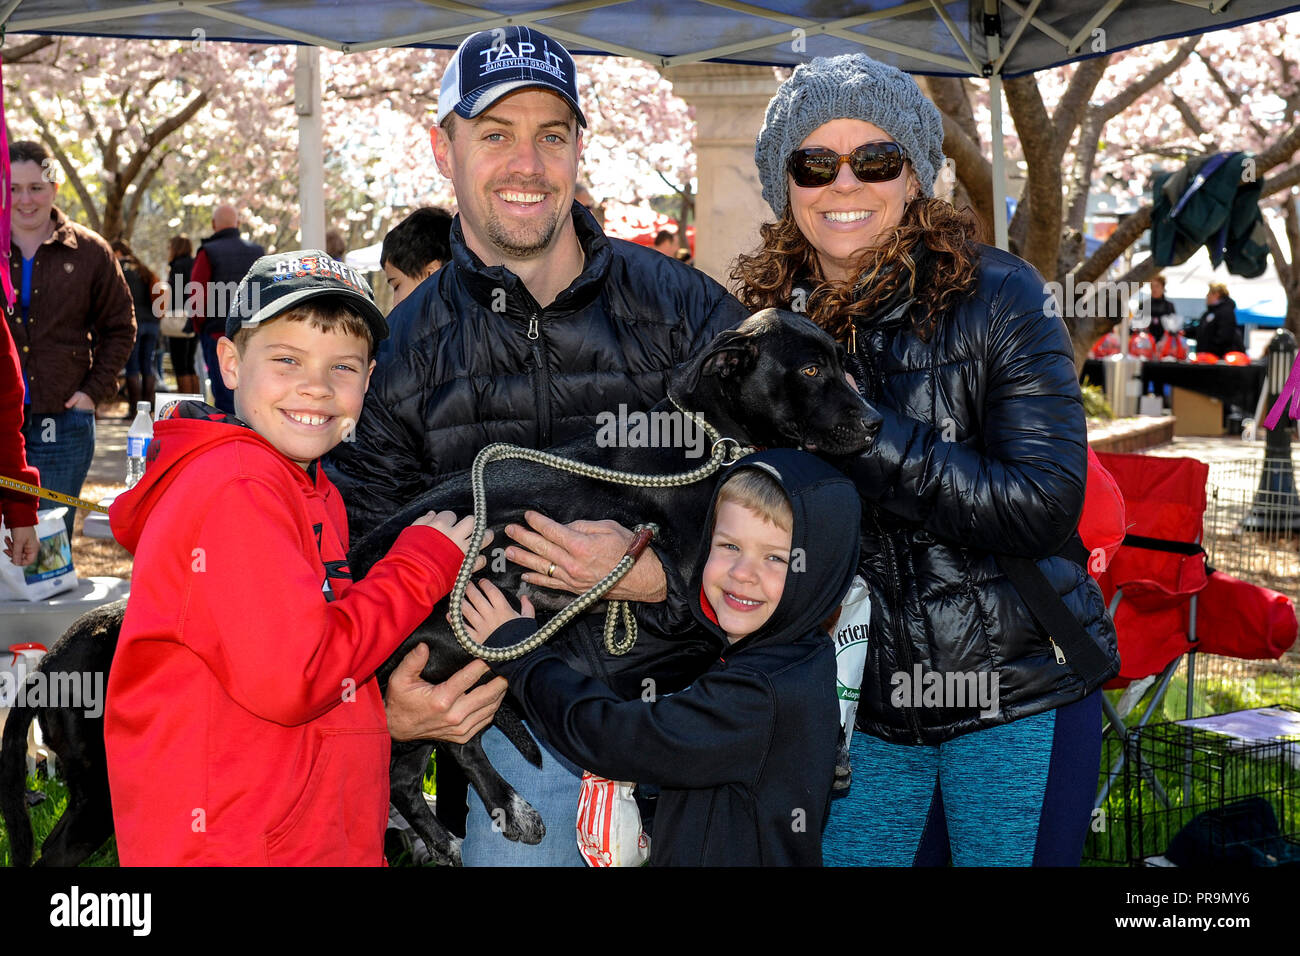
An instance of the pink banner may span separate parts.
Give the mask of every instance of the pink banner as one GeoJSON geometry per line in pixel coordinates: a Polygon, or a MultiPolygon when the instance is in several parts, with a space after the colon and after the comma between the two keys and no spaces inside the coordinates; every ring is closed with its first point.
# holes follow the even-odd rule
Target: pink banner
{"type": "Polygon", "coordinates": [[[2,72],[2,58],[0,58],[0,247],[6,261],[0,271],[0,291],[3,295],[4,307],[8,310],[13,304],[16,297],[14,288],[12,284],[8,260],[11,254],[11,189],[10,168],[8,156],[7,125],[4,112],[2,72]]]}
{"type": "Polygon", "coordinates": [[[1265,428],[1270,429],[1275,428],[1289,400],[1290,404],[1289,415],[1292,419],[1300,419],[1300,355],[1297,355],[1285,384],[1276,402],[1264,421],[1265,428]]]}

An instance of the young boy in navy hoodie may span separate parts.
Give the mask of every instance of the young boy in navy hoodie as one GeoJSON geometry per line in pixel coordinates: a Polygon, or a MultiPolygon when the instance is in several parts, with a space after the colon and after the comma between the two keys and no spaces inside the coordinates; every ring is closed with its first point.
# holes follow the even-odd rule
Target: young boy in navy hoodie
{"type": "Polygon", "coordinates": [[[377,344],[388,330],[362,276],[321,252],[310,250],[259,258],[238,288],[218,350],[221,374],[234,393],[237,418],[196,402],[182,403],[155,429],[144,477],[109,510],[114,537],[136,556],[132,590],[110,674],[106,705],[105,743],[119,857],[123,865],[381,865],[388,803],[389,734],[374,672],[451,588],[472,529],[472,518],[426,514],[399,535],[388,554],[361,582],[350,580],[345,507],[317,459],[350,435],[361,410],[377,344]]]}
{"type": "MultiPolygon", "coordinates": [[[[624,701],[598,681],[579,674],[545,646],[519,659],[489,665],[510,681],[511,690],[547,741],[567,758],[602,777],[661,786],[649,861],[655,865],[821,865],[821,831],[829,803],[839,731],[835,654],[822,622],[837,609],[852,580],[857,562],[860,503],[855,488],[842,474],[807,453],[783,449],[760,452],[737,463],[716,490],[691,591],[700,593],[694,616],[717,639],[719,659],[686,690],[657,699],[624,701]]],[[[515,645],[537,629],[526,597],[521,616],[498,589],[488,582],[468,590],[463,614],[473,637],[490,648],[515,645]]]]}

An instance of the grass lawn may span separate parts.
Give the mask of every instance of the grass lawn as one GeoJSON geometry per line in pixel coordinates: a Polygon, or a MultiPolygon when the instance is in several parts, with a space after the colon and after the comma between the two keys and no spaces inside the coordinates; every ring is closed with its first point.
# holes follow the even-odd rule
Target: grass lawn
{"type": "MultiPolygon", "coordinates": [[[[47,795],[47,800],[29,809],[35,840],[35,853],[39,856],[41,845],[55,825],[67,803],[67,789],[61,780],[51,780],[41,776],[27,778],[27,789],[39,789],[47,795]]],[[[111,839],[82,866],[109,867],[118,865],[115,840],[111,839]]],[[[4,827],[0,824],[0,866],[11,866],[9,839],[4,827]]]]}

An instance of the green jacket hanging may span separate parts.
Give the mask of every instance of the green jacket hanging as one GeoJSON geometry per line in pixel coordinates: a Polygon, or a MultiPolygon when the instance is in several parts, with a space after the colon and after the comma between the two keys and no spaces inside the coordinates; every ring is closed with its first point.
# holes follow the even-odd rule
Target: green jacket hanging
{"type": "Polygon", "coordinates": [[[1243,170],[1254,173],[1254,156],[1246,153],[1220,154],[1193,159],[1179,172],[1157,174],[1152,181],[1153,206],[1151,232],[1152,256],[1159,267],[1183,263],[1202,245],[1207,247],[1213,266],[1226,262],[1229,273],[1250,277],[1259,276],[1265,269],[1268,252],[1264,221],[1258,205],[1261,184],[1254,175],[1244,176],[1243,170]]]}

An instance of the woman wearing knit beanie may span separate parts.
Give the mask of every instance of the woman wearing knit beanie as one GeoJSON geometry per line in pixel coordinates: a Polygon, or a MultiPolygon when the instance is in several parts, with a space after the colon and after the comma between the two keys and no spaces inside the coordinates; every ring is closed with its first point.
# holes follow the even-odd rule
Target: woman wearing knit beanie
{"type": "Polygon", "coordinates": [[[916,865],[1078,865],[1086,835],[1100,762],[1100,684],[1119,669],[1114,631],[1076,535],[1087,468],[1085,422],[1067,329],[1051,310],[1043,280],[1030,265],[1007,253],[979,244],[974,216],[933,197],[936,175],[943,165],[941,116],[908,75],[861,54],[814,60],[797,68],[772,99],[754,151],[764,195],[778,218],[762,227],[762,248],[738,259],[732,274],[740,298],[752,310],[776,306],[803,312],[847,347],[856,384],[885,421],[871,449],[840,464],[858,486],[864,506],[860,568],[872,602],[866,666],[851,747],[853,781],[849,794],[834,801],[824,843],[826,863],[916,865]],[[1017,567],[1039,583],[1033,612],[1010,577],[1017,567]],[[1046,601],[1072,626],[1046,630],[1034,616],[1046,601]]]}

